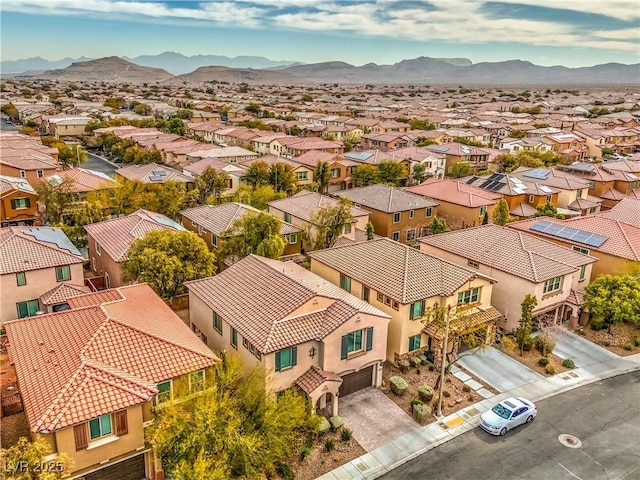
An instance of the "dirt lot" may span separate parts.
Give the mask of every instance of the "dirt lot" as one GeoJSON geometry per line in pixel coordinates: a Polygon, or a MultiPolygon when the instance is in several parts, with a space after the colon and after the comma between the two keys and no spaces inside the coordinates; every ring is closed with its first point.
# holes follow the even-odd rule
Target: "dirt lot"
{"type": "Polygon", "coordinates": [[[610,334],[607,329],[594,331],[588,325],[581,331],[576,331],[587,339],[609,350],[616,355],[623,356],[640,353],[640,346],[635,346],[634,339],[640,340],[640,329],[632,324],[621,323],[612,325],[610,334]],[[626,349],[623,347],[627,345],[626,349]]]}
{"type": "Polygon", "coordinates": [[[366,453],[363,447],[361,447],[353,437],[349,441],[342,440],[340,431],[335,432],[331,431],[318,438],[313,445],[310,454],[303,459],[299,459],[292,465],[295,473],[296,480],[311,480],[340,466],[366,453]],[[333,450],[327,451],[325,447],[325,442],[329,440],[333,442],[333,450]]]}

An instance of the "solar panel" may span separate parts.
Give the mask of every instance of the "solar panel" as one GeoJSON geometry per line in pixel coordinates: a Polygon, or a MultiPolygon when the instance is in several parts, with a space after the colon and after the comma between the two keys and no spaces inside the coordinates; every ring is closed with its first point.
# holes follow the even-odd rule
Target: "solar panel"
{"type": "Polygon", "coordinates": [[[543,180],[548,178],[549,172],[547,169],[539,168],[537,168],[530,171],[524,173],[523,176],[530,178],[540,179],[544,179],[543,180]]]}
{"type": "Polygon", "coordinates": [[[575,164],[573,165],[569,165],[565,166],[566,169],[575,170],[575,171],[584,172],[593,172],[595,168],[593,165],[587,164],[575,164]]]}
{"type": "Polygon", "coordinates": [[[548,221],[540,220],[533,224],[530,228],[531,230],[543,233],[595,247],[600,247],[609,237],[578,229],[549,222],[548,221]]]}
{"type": "Polygon", "coordinates": [[[506,183],[500,182],[493,182],[491,186],[488,189],[491,191],[497,191],[501,189],[502,187],[506,186],[506,183]]]}
{"type": "Polygon", "coordinates": [[[28,230],[24,230],[23,233],[33,237],[42,242],[54,244],[60,248],[68,251],[72,254],[80,256],[81,254],[60,228],[33,228],[28,230]]]}
{"type": "Polygon", "coordinates": [[[490,185],[493,184],[493,180],[489,179],[488,179],[480,185],[480,188],[486,188],[490,185]]]}
{"type": "Polygon", "coordinates": [[[505,176],[505,174],[494,173],[488,177],[488,180],[497,181],[502,180],[505,176]]]}
{"type": "Polygon", "coordinates": [[[166,174],[167,173],[163,170],[154,170],[156,171],[152,171],[152,175],[155,176],[165,176],[166,174]]]}
{"type": "Polygon", "coordinates": [[[153,182],[159,182],[163,181],[163,177],[161,176],[153,175],[149,177],[149,180],[153,182]]]}
{"type": "Polygon", "coordinates": [[[478,178],[479,177],[474,176],[472,177],[466,181],[466,184],[471,184],[475,182],[478,178]]]}
{"type": "Polygon", "coordinates": [[[552,193],[552,190],[549,188],[545,186],[540,186],[540,188],[543,192],[548,193],[552,193]]]}
{"type": "Polygon", "coordinates": [[[157,214],[155,214],[150,215],[154,220],[160,224],[167,226],[176,230],[183,231],[185,230],[185,228],[176,222],[162,215],[157,214]]]}

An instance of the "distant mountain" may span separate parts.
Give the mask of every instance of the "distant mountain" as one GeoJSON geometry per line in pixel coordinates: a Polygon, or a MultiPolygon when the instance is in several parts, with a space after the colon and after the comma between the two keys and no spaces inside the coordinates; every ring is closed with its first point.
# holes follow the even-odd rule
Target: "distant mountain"
{"type": "Polygon", "coordinates": [[[201,83],[213,80],[221,82],[238,83],[250,83],[279,84],[295,82],[301,82],[297,79],[294,80],[291,74],[284,74],[277,70],[261,69],[248,69],[232,68],[221,66],[208,66],[206,67],[201,67],[192,72],[174,77],[174,81],[182,81],[201,83]]]}
{"type": "Polygon", "coordinates": [[[231,57],[215,55],[202,55],[186,56],[182,54],[174,52],[165,52],[158,55],[144,55],[133,58],[123,57],[127,60],[139,65],[153,67],[162,68],[175,75],[183,74],[192,72],[200,67],[207,66],[219,66],[237,68],[243,68],[264,69],[291,65],[297,63],[292,61],[275,61],[259,56],[243,56],[231,57]]]}
{"type": "Polygon", "coordinates": [[[83,57],[74,59],[69,57],[55,61],[51,61],[38,57],[27,58],[13,61],[4,61],[0,62],[0,72],[4,74],[21,73],[31,71],[40,71],[66,68],[74,62],[79,62],[91,60],[91,58],[83,57]]]}
{"type": "Polygon", "coordinates": [[[162,69],[140,66],[122,59],[118,57],[112,56],[84,62],[75,62],[63,69],[51,70],[26,76],[25,77],[37,79],[40,78],[65,81],[87,81],[91,82],[102,81],[112,83],[131,83],[135,84],[160,82],[173,78],[173,75],[162,69]]]}

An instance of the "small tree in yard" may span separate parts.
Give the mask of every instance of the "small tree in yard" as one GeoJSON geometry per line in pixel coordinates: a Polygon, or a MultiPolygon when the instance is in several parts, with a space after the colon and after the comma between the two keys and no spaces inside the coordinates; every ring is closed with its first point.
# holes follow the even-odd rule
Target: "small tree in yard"
{"type": "Polygon", "coordinates": [[[417,163],[413,166],[412,173],[412,179],[414,184],[419,184],[421,183],[431,176],[426,170],[426,166],[422,163],[417,163]]]}
{"type": "Polygon", "coordinates": [[[485,211],[482,222],[482,225],[486,225],[490,222],[489,221],[488,211],[485,211]]]}
{"type": "Polygon", "coordinates": [[[306,230],[305,235],[313,250],[323,249],[332,247],[343,232],[345,225],[353,223],[353,218],[351,203],[346,198],[340,198],[335,205],[328,205],[311,213],[311,226],[306,230]]]}
{"type": "Polygon", "coordinates": [[[225,238],[221,248],[220,255],[223,259],[227,258],[236,262],[249,255],[254,254],[273,259],[278,259],[283,253],[286,244],[280,232],[282,225],[282,221],[276,217],[266,212],[262,212],[255,214],[248,214],[241,218],[236,220],[228,230],[220,235],[225,238]]]}
{"type": "Polygon", "coordinates": [[[560,219],[564,219],[564,215],[558,212],[556,208],[550,203],[548,202],[543,205],[536,207],[535,217],[545,216],[560,219]]]}
{"type": "Polygon", "coordinates": [[[391,161],[383,161],[377,166],[379,173],[380,181],[385,184],[394,186],[398,186],[401,180],[407,176],[407,170],[404,164],[391,161]]]}
{"type": "Polygon", "coordinates": [[[526,343],[531,341],[531,335],[533,331],[533,317],[532,312],[537,304],[537,298],[531,294],[527,294],[521,304],[522,310],[518,328],[516,329],[515,336],[518,345],[520,349],[520,355],[523,356],[526,343]]]}
{"type": "Polygon", "coordinates": [[[208,249],[205,241],[196,234],[189,231],[175,231],[165,229],[149,232],[143,237],[134,241],[127,254],[127,259],[123,264],[123,268],[125,279],[148,283],[160,297],[172,300],[177,294],[184,292],[184,282],[213,275],[215,268],[214,263],[215,257],[208,249]]]}
{"type": "Polygon", "coordinates": [[[374,227],[372,223],[370,222],[369,221],[366,225],[365,229],[367,240],[373,240],[375,236],[374,227]]]}
{"type": "Polygon", "coordinates": [[[585,288],[586,300],[586,306],[590,313],[592,319],[601,320],[608,328],[609,333],[614,323],[627,322],[636,325],[640,325],[640,279],[631,275],[600,275],[585,288]]]}
{"type": "Polygon", "coordinates": [[[322,194],[327,192],[330,180],[330,172],[328,163],[324,161],[319,161],[316,166],[315,173],[315,181],[318,185],[318,192],[322,194]]]}
{"type": "Polygon", "coordinates": [[[509,208],[508,204],[504,198],[501,198],[497,204],[494,210],[492,215],[493,223],[497,225],[503,226],[514,220],[510,215],[509,208]]]}
{"type": "Polygon", "coordinates": [[[440,219],[437,217],[435,217],[430,225],[429,230],[430,234],[436,234],[448,232],[451,230],[444,219],[440,219]]]}
{"type": "Polygon", "coordinates": [[[211,167],[206,167],[203,171],[196,179],[195,186],[198,191],[198,203],[203,204],[210,202],[218,202],[221,198],[223,192],[229,188],[229,175],[223,171],[218,171],[211,167]]]}
{"type": "Polygon", "coordinates": [[[25,437],[21,437],[18,442],[9,448],[4,448],[0,450],[0,470],[3,474],[1,478],[8,480],[57,480],[68,477],[70,471],[73,467],[73,462],[66,453],[58,454],[54,460],[50,461],[44,460],[50,453],[50,447],[44,439],[38,439],[32,443],[25,437]],[[26,464],[26,468],[19,467],[26,464]]]}
{"type": "Polygon", "coordinates": [[[380,176],[378,168],[376,166],[368,164],[357,165],[356,172],[352,174],[353,182],[355,187],[363,187],[375,184],[380,182],[380,176]]]}

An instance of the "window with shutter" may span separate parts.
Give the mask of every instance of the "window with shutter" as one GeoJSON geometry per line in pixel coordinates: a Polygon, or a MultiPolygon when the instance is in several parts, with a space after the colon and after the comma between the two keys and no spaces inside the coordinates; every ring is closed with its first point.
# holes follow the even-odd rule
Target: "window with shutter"
{"type": "Polygon", "coordinates": [[[88,442],[87,427],[85,423],[78,425],[74,426],[74,435],[76,451],[82,450],[88,448],[88,442]]]}
{"type": "Polygon", "coordinates": [[[128,434],[127,412],[128,411],[125,410],[114,413],[115,427],[115,432],[118,437],[128,434]]]}

